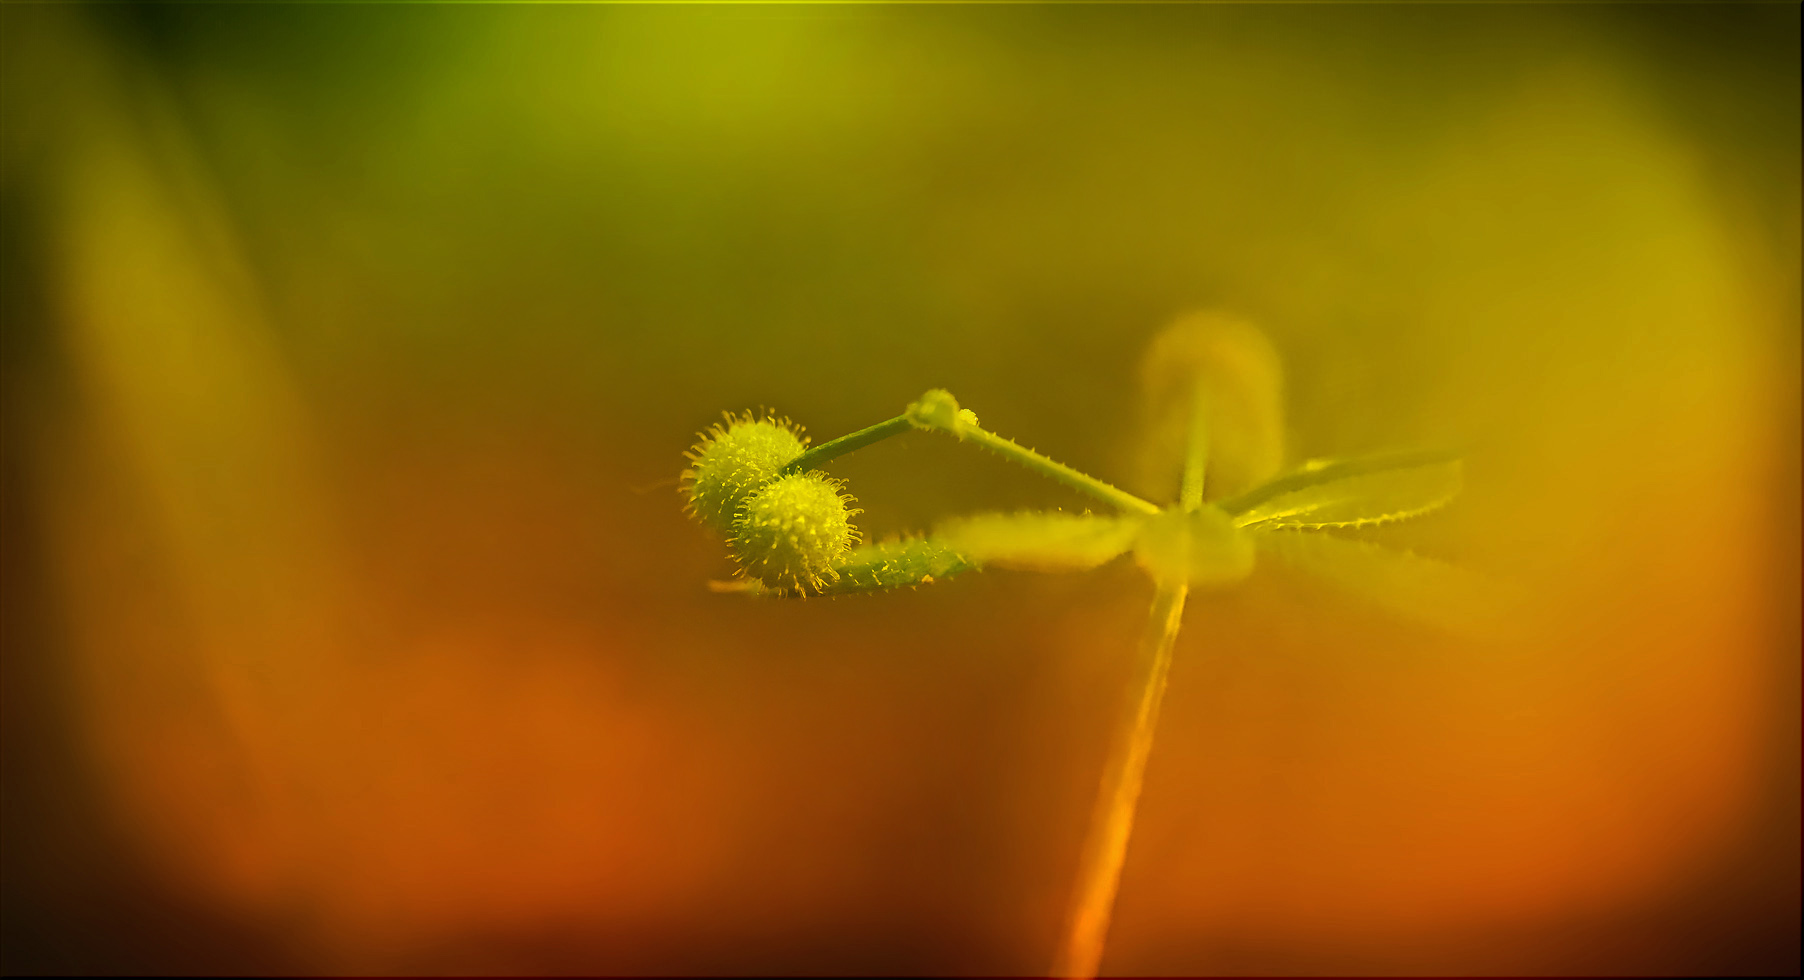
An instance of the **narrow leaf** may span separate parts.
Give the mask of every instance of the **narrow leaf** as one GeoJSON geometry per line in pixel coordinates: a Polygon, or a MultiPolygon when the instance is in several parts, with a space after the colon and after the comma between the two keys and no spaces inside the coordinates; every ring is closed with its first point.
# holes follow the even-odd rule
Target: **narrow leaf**
{"type": "Polygon", "coordinates": [[[1284,528],[1348,528],[1406,519],[1440,508],[1458,494],[1461,484],[1461,462],[1456,456],[1442,452],[1420,452],[1314,464],[1221,504],[1239,527],[1267,529],[1284,528]]]}
{"type": "Polygon", "coordinates": [[[936,527],[934,536],[977,564],[1044,571],[1086,570],[1103,564],[1131,548],[1141,520],[1133,517],[1109,517],[1041,511],[1037,512],[988,513],[947,520],[936,527]]]}

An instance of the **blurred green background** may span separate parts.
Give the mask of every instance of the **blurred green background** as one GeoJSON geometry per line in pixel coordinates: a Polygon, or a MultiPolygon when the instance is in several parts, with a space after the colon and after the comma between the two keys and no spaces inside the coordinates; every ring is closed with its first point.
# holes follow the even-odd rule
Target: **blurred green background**
{"type": "MultiPolygon", "coordinates": [[[[1466,449],[1469,489],[1451,511],[1378,538],[1469,565],[1529,597],[1520,621],[1499,636],[1443,636],[1276,570],[1189,610],[1104,969],[1107,973],[1789,973],[1798,960],[1799,41],[1798,6],[22,6],[0,7],[0,312],[4,312],[5,968],[8,972],[1040,973],[1048,966],[1115,706],[1151,590],[1125,562],[1084,576],[990,572],[903,594],[783,604],[709,594],[725,550],[679,513],[681,452],[721,411],[773,406],[824,439],[892,415],[926,387],[949,387],[992,428],[1138,493],[1136,365],[1147,339],[1181,314],[1220,309],[1262,325],[1285,361],[1290,461],[1422,445],[1466,449]]],[[[875,539],[969,510],[1083,502],[997,460],[918,435],[837,462],[875,539]]]]}

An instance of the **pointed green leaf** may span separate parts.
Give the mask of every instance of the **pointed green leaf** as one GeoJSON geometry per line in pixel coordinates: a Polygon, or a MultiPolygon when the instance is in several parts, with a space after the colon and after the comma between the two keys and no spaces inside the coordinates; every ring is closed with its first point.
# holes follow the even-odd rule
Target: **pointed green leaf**
{"type": "Polygon", "coordinates": [[[1110,517],[1044,512],[988,513],[947,520],[936,527],[934,536],[977,564],[1045,571],[1083,570],[1097,567],[1130,549],[1141,520],[1134,517],[1110,517]]]}
{"type": "Polygon", "coordinates": [[[1456,496],[1461,486],[1461,462],[1456,456],[1442,452],[1420,452],[1314,464],[1221,504],[1238,526],[1252,528],[1341,528],[1362,526],[1411,518],[1439,508],[1456,496]]]}

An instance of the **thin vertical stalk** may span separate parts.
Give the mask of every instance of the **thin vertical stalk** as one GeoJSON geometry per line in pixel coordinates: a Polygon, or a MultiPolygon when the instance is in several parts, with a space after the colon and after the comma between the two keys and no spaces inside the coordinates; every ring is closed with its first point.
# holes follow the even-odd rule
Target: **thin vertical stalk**
{"type": "Polygon", "coordinates": [[[1205,478],[1210,448],[1207,421],[1208,402],[1199,379],[1194,386],[1191,395],[1191,416],[1186,457],[1180,492],[1180,506],[1186,511],[1196,511],[1202,506],[1205,478]]]}
{"type": "Polygon", "coordinates": [[[1078,886],[1071,907],[1065,941],[1052,970],[1052,976],[1091,978],[1097,975],[1154,734],[1188,589],[1187,582],[1161,584],[1156,593],[1149,623],[1140,648],[1130,689],[1136,693],[1129,703],[1104,775],[1079,866],[1078,886]]]}
{"type": "MultiPolygon", "coordinates": [[[[1137,807],[1188,591],[1187,581],[1158,581],[1148,625],[1139,649],[1129,687],[1131,694],[1106,765],[1080,860],[1077,886],[1071,905],[1064,942],[1053,967],[1052,975],[1087,979],[1097,976],[1137,807]]],[[[1185,511],[1200,508],[1209,447],[1206,423],[1206,402],[1199,382],[1192,397],[1190,430],[1179,504],[1185,511]]]]}

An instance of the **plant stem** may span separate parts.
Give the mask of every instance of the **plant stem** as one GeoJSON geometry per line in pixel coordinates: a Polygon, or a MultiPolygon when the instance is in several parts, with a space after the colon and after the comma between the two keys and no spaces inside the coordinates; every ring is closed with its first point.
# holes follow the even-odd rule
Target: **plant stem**
{"type": "Polygon", "coordinates": [[[1200,379],[1192,389],[1192,413],[1187,451],[1180,492],[1180,506],[1187,511],[1197,511],[1202,505],[1206,471],[1210,447],[1207,420],[1208,401],[1205,396],[1200,379]]]}
{"type": "MultiPolygon", "coordinates": [[[[1111,749],[1080,860],[1078,883],[1069,915],[1065,946],[1060,950],[1051,974],[1088,980],[1098,973],[1152,744],[1188,590],[1187,581],[1159,581],[1129,688],[1131,696],[1111,749]]],[[[1199,380],[1192,394],[1192,417],[1180,492],[1180,506],[1189,512],[1201,508],[1208,455],[1207,402],[1199,380]]]]}
{"type": "Polygon", "coordinates": [[[1052,970],[1053,976],[1091,978],[1097,975],[1154,734],[1188,589],[1186,582],[1160,583],[1129,687],[1133,694],[1118,731],[1102,781],[1080,861],[1077,887],[1071,907],[1065,941],[1052,970]]]}
{"type": "Polygon", "coordinates": [[[906,431],[912,427],[907,416],[902,415],[834,439],[808,450],[780,470],[780,475],[805,472],[837,457],[906,431]]]}
{"type": "Polygon", "coordinates": [[[961,409],[953,396],[943,389],[932,389],[909,405],[904,416],[914,427],[947,433],[962,441],[971,441],[1049,478],[1097,498],[1123,511],[1148,515],[1160,513],[1160,507],[982,428],[973,412],[961,409]]]}
{"type": "Polygon", "coordinates": [[[1000,455],[1061,483],[1104,501],[1121,510],[1149,515],[1159,513],[1160,507],[1015,443],[1009,439],[988,431],[973,423],[966,422],[960,425],[954,434],[966,441],[974,442],[1000,455]]]}

